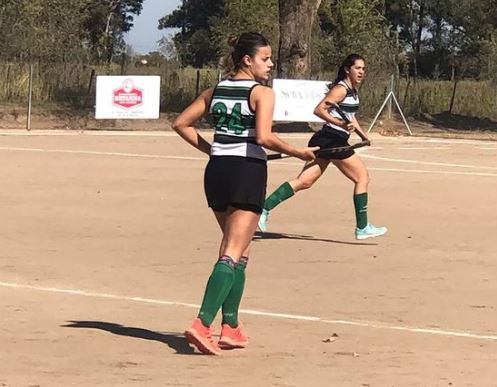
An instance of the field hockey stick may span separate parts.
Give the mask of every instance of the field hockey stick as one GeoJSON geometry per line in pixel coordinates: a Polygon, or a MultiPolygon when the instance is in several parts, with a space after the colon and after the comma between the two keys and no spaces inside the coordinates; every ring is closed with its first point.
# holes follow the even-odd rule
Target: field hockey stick
{"type": "MultiPolygon", "coordinates": [[[[313,153],[318,157],[323,154],[327,154],[334,153],[343,152],[351,150],[370,145],[370,142],[366,140],[352,145],[346,146],[327,148],[319,149],[313,153]]],[[[280,153],[271,154],[267,155],[267,159],[268,161],[294,157],[294,156],[284,154],[280,153]]]]}
{"type": "MultiPolygon", "coordinates": [[[[354,131],[358,134],[362,141],[358,143],[351,145],[341,147],[337,147],[320,149],[314,152],[317,158],[322,154],[327,154],[347,151],[359,148],[366,146],[370,146],[370,141],[363,133],[356,129],[354,131]]],[[[348,124],[352,123],[345,113],[337,103],[332,103],[333,106],[344,121],[348,124]]],[[[267,161],[293,157],[292,156],[280,153],[272,154],[267,156],[267,161]]]]}
{"type": "MultiPolygon", "coordinates": [[[[332,103],[333,106],[342,119],[348,124],[352,123],[340,106],[336,103],[332,103]]],[[[355,128],[354,127],[354,131],[358,134],[362,141],[363,142],[368,142],[367,146],[368,145],[370,145],[370,140],[368,140],[366,136],[360,131],[355,128]]]]}

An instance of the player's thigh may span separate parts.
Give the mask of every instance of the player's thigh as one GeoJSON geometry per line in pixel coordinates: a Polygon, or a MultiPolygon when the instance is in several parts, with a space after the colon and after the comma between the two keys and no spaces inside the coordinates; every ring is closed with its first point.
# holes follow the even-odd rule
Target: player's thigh
{"type": "Polygon", "coordinates": [[[246,254],[255,232],[260,214],[249,210],[234,208],[232,212],[226,217],[224,231],[221,254],[226,254],[231,256],[237,261],[245,252],[246,254]]]}
{"type": "Polygon", "coordinates": [[[331,160],[328,160],[319,158],[307,163],[297,177],[298,180],[310,182],[314,182],[321,177],[327,168],[331,160]]]}
{"type": "Polygon", "coordinates": [[[340,160],[332,160],[333,164],[347,177],[354,182],[364,181],[369,179],[368,171],[362,159],[355,154],[350,157],[346,159],[340,160]]]}

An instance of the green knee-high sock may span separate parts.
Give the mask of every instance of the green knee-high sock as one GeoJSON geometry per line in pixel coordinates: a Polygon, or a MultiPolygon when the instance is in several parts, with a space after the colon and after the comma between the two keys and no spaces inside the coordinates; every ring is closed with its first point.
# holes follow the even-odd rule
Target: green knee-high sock
{"type": "Polygon", "coordinates": [[[202,304],[198,316],[201,320],[204,326],[210,326],[212,323],[219,309],[228,295],[232,287],[235,276],[234,262],[230,256],[222,256],[216,263],[210,276],[206,287],[202,304]]]}
{"type": "Polygon", "coordinates": [[[239,262],[235,266],[234,282],[232,287],[222,306],[222,314],[223,318],[222,323],[227,324],[231,327],[235,329],[238,325],[238,312],[244,289],[245,281],[246,276],[245,271],[248,261],[248,257],[244,257],[242,256],[239,262]]]}
{"type": "Polygon", "coordinates": [[[265,210],[270,211],[282,202],[286,200],[294,195],[294,190],[288,182],[285,182],[279,187],[265,200],[264,207],[265,210]]]}
{"type": "Polygon", "coordinates": [[[353,198],[354,202],[355,211],[356,219],[356,227],[360,229],[365,228],[368,223],[367,213],[368,203],[368,194],[366,191],[365,193],[355,194],[353,198]]]}

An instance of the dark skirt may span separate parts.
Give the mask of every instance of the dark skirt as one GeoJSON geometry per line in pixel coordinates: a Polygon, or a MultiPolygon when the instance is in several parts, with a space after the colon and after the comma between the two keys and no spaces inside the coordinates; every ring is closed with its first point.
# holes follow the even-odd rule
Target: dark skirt
{"type": "MultiPolygon", "coordinates": [[[[311,147],[319,146],[321,150],[324,149],[338,147],[348,146],[350,145],[348,141],[350,134],[342,132],[324,125],[322,129],[315,133],[308,142],[308,146],[311,147]]],[[[332,159],[341,160],[346,159],[350,157],[355,153],[353,149],[346,151],[342,152],[330,153],[324,153],[319,155],[319,158],[327,159],[331,160],[332,159]]]]}
{"type": "Polygon", "coordinates": [[[229,206],[258,213],[262,212],[265,199],[267,182],[267,166],[264,160],[234,156],[212,156],[209,161],[205,170],[204,179],[204,187],[207,200],[209,207],[216,211],[223,212],[227,210],[229,206]]]}

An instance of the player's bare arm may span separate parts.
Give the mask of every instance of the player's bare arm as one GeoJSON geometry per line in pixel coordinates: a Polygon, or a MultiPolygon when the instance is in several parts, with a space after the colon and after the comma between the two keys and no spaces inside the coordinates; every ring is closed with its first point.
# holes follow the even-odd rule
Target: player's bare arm
{"type": "Polygon", "coordinates": [[[214,89],[210,88],[200,94],[191,105],[186,108],[176,119],[173,123],[172,128],[186,141],[190,144],[204,153],[210,155],[210,145],[199,133],[195,126],[201,118],[202,118],[207,114],[214,89]]]}
{"type": "Polygon", "coordinates": [[[332,88],[316,107],[313,113],[320,118],[334,125],[342,127],[347,130],[350,130],[350,124],[348,124],[342,119],[333,116],[329,113],[329,109],[335,104],[339,103],[345,98],[346,94],[346,90],[344,87],[337,85],[332,88]]]}
{"type": "Polygon", "coordinates": [[[318,148],[306,148],[300,149],[296,148],[282,140],[279,137],[272,133],[272,119],[274,107],[275,95],[273,90],[268,87],[262,86],[258,86],[252,91],[251,101],[256,112],[256,133],[257,143],[268,149],[278,152],[294,156],[307,161],[314,160],[315,158],[313,151],[320,149],[318,148]]]}

